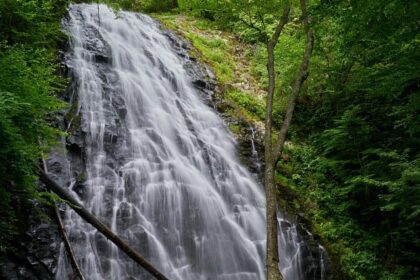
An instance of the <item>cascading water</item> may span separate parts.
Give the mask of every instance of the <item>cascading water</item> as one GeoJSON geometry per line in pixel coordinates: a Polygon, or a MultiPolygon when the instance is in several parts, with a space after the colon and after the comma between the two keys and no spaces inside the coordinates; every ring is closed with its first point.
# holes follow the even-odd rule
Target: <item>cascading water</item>
{"type": "MultiPolygon", "coordinates": [[[[264,278],[265,213],[263,189],[239,162],[235,153],[235,142],[221,119],[199,97],[183,65],[183,60],[175,53],[167,36],[162,33],[157,23],[147,16],[125,12],[116,14],[104,5],[97,6],[83,4],[69,6],[69,18],[63,25],[72,38],[66,62],[73,76],[73,85],[77,95],[84,146],[83,152],[83,171],[70,187],[89,211],[110,225],[113,230],[146,257],[171,279],[194,279],[247,280],[264,278]]],[[[81,267],[87,279],[150,279],[146,273],[72,211],[67,210],[65,224],[81,267]]],[[[61,280],[68,271],[63,249],[56,278],[61,280]]]]}
{"type": "MultiPolygon", "coordinates": [[[[257,280],[265,278],[264,264],[265,246],[265,201],[263,189],[252,174],[240,164],[236,154],[235,142],[222,120],[205,103],[205,97],[199,94],[187,65],[187,54],[180,55],[174,48],[182,49],[182,43],[160,30],[159,24],[147,16],[126,12],[115,13],[105,5],[78,4],[69,6],[69,16],[62,23],[70,38],[70,45],[65,60],[72,82],[70,93],[72,102],[78,104],[69,111],[68,129],[72,136],[67,139],[68,155],[57,155],[48,163],[56,169],[55,176],[62,184],[67,184],[71,193],[88,209],[171,279],[194,280],[257,280]]],[[[66,208],[64,212],[64,221],[78,261],[86,279],[151,279],[148,274],[72,211],[66,208]]],[[[73,273],[62,245],[55,279],[66,279],[73,273]]],[[[300,280],[288,272],[297,268],[288,262],[293,256],[282,256],[282,270],[288,280],[300,280]]],[[[280,242],[280,250],[286,244],[297,241],[292,239],[284,243],[280,242]]],[[[279,240],[284,235],[281,229],[279,240]]],[[[257,157],[253,146],[253,157],[257,157]]]]}
{"type": "Polygon", "coordinates": [[[285,218],[283,213],[279,212],[278,215],[279,246],[281,269],[282,274],[286,280],[306,280],[304,279],[322,280],[331,279],[331,276],[328,272],[328,266],[327,262],[326,251],[322,245],[315,241],[313,235],[300,224],[291,222],[291,221],[285,218]]]}

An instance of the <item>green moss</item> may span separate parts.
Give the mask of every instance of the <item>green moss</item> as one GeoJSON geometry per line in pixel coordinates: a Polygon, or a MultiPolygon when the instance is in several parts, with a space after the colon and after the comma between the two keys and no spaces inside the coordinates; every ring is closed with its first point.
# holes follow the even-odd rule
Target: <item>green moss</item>
{"type": "Polygon", "coordinates": [[[211,22],[207,20],[198,18],[199,19],[196,19],[195,27],[196,27],[201,30],[210,30],[208,29],[215,30],[216,28],[214,22],[211,22]]]}
{"type": "Polygon", "coordinates": [[[67,123],[71,123],[71,125],[68,130],[69,133],[72,134],[78,130],[81,124],[81,117],[79,113],[78,115],[78,106],[79,108],[78,101],[77,96],[76,96],[70,105],[70,107],[67,112],[65,116],[64,115],[65,120],[67,123]]]}
{"type": "Polygon", "coordinates": [[[240,133],[241,126],[240,125],[231,123],[230,125],[229,123],[229,127],[230,131],[236,135],[239,135],[240,133]]]}
{"type": "Polygon", "coordinates": [[[232,58],[226,49],[226,44],[223,40],[216,38],[206,38],[204,35],[190,34],[187,33],[187,37],[200,54],[206,63],[212,66],[217,78],[218,82],[222,84],[225,84],[229,82],[233,79],[233,69],[235,69],[235,64],[232,58]]]}
{"type": "Polygon", "coordinates": [[[255,96],[245,92],[235,91],[229,91],[231,92],[227,92],[226,97],[233,102],[239,106],[247,111],[249,115],[252,119],[261,121],[264,120],[265,116],[265,108],[264,101],[259,99],[255,96]]]}
{"type": "MultiPolygon", "coordinates": [[[[255,61],[260,56],[255,56],[248,52],[243,57],[237,54],[237,50],[240,43],[232,39],[230,34],[218,31],[213,22],[203,19],[199,19],[184,15],[158,14],[154,16],[163,22],[166,27],[175,30],[192,44],[194,48],[190,52],[191,55],[211,66],[216,76],[218,82],[221,86],[222,90],[219,94],[221,98],[231,102],[234,109],[224,113],[233,118],[241,118],[251,122],[263,121],[265,118],[265,101],[252,94],[251,92],[245,92],[236,86],[248,82],[249,76],[252,75],[248,67],[242,67],[250,61],[254,61],[252,65],[261,65],[255,61]],[[239,62],[241,67],[238,67],[239,62]]],[[[231,127],[234,133],[239,128],[231,127]]]]}
{"type": "Polygon", "coordinates": [[[231,82],[234,78],[235,61],[230,53],[229,44],[217,34],[213,34],[214,30],[209,22],[205,20],[199,20],[189,17],[164,14],[166,15],[153,15],[164,23],[166,27],[177,31],[182,36],[191,42],[194,48],[191,52],[191,55],[198,57],[204,62],[212,66],[219,83],[223,85],[231,82]]]}

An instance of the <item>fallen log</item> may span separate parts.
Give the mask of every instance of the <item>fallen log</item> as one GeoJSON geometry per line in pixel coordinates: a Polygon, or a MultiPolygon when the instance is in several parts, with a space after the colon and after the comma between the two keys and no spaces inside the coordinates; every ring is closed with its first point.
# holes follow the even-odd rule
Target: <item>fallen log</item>
{"type": "Polygon", "coordinates": [[[66,201],[69,206],[82,217],[85,221],[89,223],[110,240],[133,260],[142,267],[146,270],[158,280],[169,280],[165,275],[158,270],[149,262],[146,259],[133,249],[124,241],[120,238],[107,226],[101,222],[93,215],[88,211],[75,199],[65,189],[60,186],[52,179],[41,169],[39,169],[40,180],[52,191],[56,194],[62,199],[66,201]]]}
{"type": "Polygon", "coordinates": [[[70,242],[68,238],[63,224],[62,219],[57,206],[55,204],[54,206],[55,214],[56,216],[60,232],[61,232],[66,250],[73,268],[74,269],[79,280],[85,280],[80,267],[77,262],[75,255],[70,242]]]}

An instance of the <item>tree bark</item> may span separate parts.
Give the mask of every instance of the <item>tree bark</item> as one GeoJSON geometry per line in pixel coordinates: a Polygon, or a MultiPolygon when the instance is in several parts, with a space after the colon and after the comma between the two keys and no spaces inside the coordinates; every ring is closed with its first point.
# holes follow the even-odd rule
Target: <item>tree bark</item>
{"type": "Polygon", "coordinates": [[[287,133],[290,127],[294,111],[296,105],[296,101],[300,93],[303,84],[306,80],[308,76],[309,72],[309,64],[313,49],[314,39],[313,29],[309,25],[309,19],[307,14],[306,5],[306,0],[300,0],[304,26],[307,31],[307,43],[305,49],[304,55],[301,63],[299,72],[294,82],[292,89],[292,94],[289,100],[284,121],[280,130],[274,152],[274,166],[278,162],[280,158],[283,151],[284,145],[286,139],[287,133]]]}
{"type": "Polygon", "coordinates": [[[145,269],[158,280],[168,280],[168,278],[158,270],[151,264],[142,256],[133,249],[124,241],[120,238],[107,226],[98,220],[95,216],[90,213],[68,193],[65,189],[60,186],[53,180],[41,169],[39,169],[40,179],[47,187],[55,193],[62,199],[66,201],[70,207],[80,215],[83,219],[94,227],[103,234],[125,253],[134,261],[145,269]]]}
{"type": "Polygon", "coordinates": [[[170,6],[171,4],[170,8],[173,9],[178,8],[178,0],[170,0],[170,6]]]}
{"type": "Polygon", "coordinates": [[[275,63],[274,50],[284,26],[288,22],[289,7],[284,10],[283,16],[276,29],[271,39],[267,44],[268,61],[267,67],[269,82],[266,105],[265,142],[265,174],[264,174],[266,193],[267,241],[266,270],[267,268],[267,280],[276,280],[283,279],[279,270],[278,246],[277,229],[277,206],[275,182],[274,178],[275,172],[275,166],[282,152],[287,133],[290,126],[297,99],[301,90],[303,84],[307,78],[309,63],[313,48],[314,37],[313,32],[309,25],[309,20],[306,7],[306,0],[300,0],[304,26],[307,31],[307,43],[304,55],[299,72],[293,85],[291,98],[290,98],[285,118],[279,133],[278,139],[274,148],[272,142],[272,112],[273,100],[275,89],[275,63]]]}
{"type": "Polygon", "coordinates": [[[55,214],[56,216],[60,232],[61,232],[66,250],[70,259],[70,261],[76,274],[79,278],[81,280],[85,280],[85,279],[79,265],[78,264],[76,259],[70,242],[68,238],[58,209],[56,205],[54,205],[55,214]]]}
{"type": "Polygon", "coordinates": [[[279,280],[283,279],[279,270],[278,246],[277,231],[277,217],[276,212],[277,208],[276,191],[274,181],[274,169],[272,149],[272,114],[273,98],[275,90],[275,62],[274,51],[282,31],[288,21],[290,8],[286,7],[273,35],[267,43],[267,54],[268,52],[267,68],[269,80],[269,85],[267,94],[266,109],[265,136],[265,167],[264,176],[266,196],[267,241],[266,260],[266,266],[267,280],[279,280]]]}

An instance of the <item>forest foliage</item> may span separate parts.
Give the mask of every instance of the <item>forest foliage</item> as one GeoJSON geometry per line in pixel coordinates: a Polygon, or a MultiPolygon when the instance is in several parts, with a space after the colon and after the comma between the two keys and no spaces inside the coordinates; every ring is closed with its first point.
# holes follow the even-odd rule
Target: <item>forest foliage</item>
{"type": "Polygon", "coordinates": [[[0,251],[1,255],[13,247],[13,238],[25,228],[28,214],[33,210],[34,201],[43,201],[42,192],[38,191],[36,184],[36,169],[42,154],[48,152],[48,148],[55,142],[60,132],[52,127],[50,123],[53,113],[64,106],[56,97],[54,93],[63,88],[64,80],[61,76],[57,75],[58,63],[57,55],[60,40],[63,36],[60,31],[60,21],[65,9],[65,1],[52,0],[48,1],[34,0],[30,1],[16,0],[0,0],[0,7],[0,179],[0,217],[0,251]]]}

